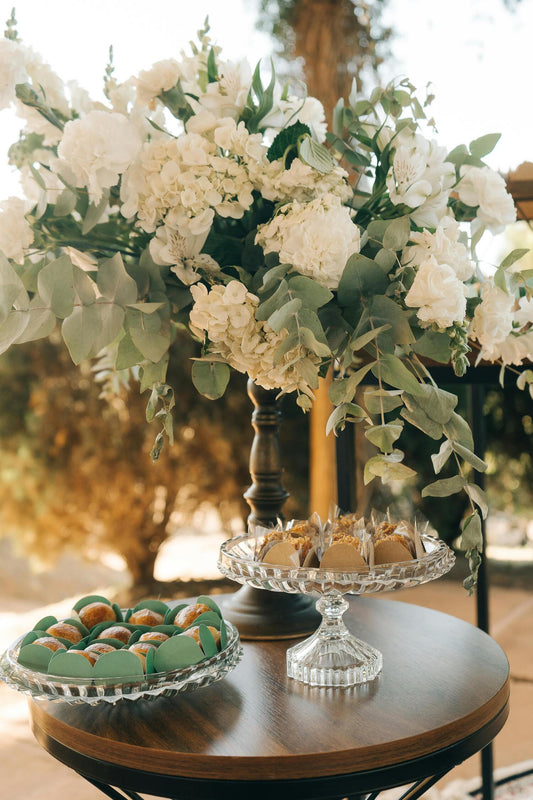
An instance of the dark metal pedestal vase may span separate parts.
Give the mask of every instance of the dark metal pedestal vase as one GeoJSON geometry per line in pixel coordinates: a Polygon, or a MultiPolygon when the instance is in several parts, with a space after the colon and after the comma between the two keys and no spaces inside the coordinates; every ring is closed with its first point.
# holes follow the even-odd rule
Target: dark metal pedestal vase
{"type": "MultiPolygon", "coordinates": [[[[267,526],[275,525],[279,519],[283,519],[282,506],[289,495],[282,485],[282,466],[279,430],[281,415],[276,401],[277,391],[264,389],[249,381],[248,393],[254,405],[252,423],[255,433],[250,456],[250,471],[252,483],[244,496],[251,508],[248,523],[257,523],[267,526]]],[[[238,629],[242,639],[273,639],[298,637],[311,633],[318,627],[320,616],[315,609],[313,599],[307,596],[278,593],[244,586],[224,602],[224,614],[238,629]]]]}

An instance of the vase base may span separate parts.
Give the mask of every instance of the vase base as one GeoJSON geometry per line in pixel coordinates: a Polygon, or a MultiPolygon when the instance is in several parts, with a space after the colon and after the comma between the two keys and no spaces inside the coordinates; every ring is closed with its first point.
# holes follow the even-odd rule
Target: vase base
{"type": "Polygon", "coordinates": [[[382,654],[374,648],[350,634],[339,638],[326,638],[318,631],[304,641],[290,648],[287,652],[287,673],[289,677],[312,686],[331,687],[349,687],[374,680],[382,670],[382,654]]]}
{"type": "Polygon", "coordinates": [[[312,598],[298,594],[285,594],[256,588],[249,586],[244,586],[233,594],[223,596],[220,604],[224,617],[237,627],[242,640],[271,640],[296,638],[307,635],[316,630],[322,618],[315,608],[315,604],[312,598]]]}

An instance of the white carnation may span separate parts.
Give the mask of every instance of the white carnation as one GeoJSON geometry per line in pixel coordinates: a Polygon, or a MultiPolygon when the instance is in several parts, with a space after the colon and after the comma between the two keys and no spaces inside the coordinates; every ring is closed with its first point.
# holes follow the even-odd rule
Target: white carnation
{"type": "Polygon", "coordinates": [[[417,315],[421,322],[427,325],[434,323],[440,328],[447,328],[455,322],[463,322],[466,311],[465,285],[458,279],[453,268],[445,264],[438,264],[434,256],[429,256],[419,267],[413,283],[405,299],[407,306],[417,308],[417,315]]]}
{"type": "Polygon", "coordinates": [[[149,105],[156,97],[164,91],[168,91],[176,85],[181,76],[181,70],[179,62],[174,59],[167,59],[156,62],[150,69],[139,72],[138,78],[134,80],[137,90],[139,102],[145,105],[149,105]]]}
{"type": "Polygon", "coordinates": [[[61,142],[58,148],[59,159],[54,166],[55,171],[77,186],[88,186],[90,201],[98,204],[105,189],[114,185],[118,180],[119,175],[133,162],[143,143],[136,128],[126,117],[120,114],[96,110],[79,119],[70,121],[66,124],[61,142]]]}
{"type": "Polygon", "coordinates": [[[28,78],[27,72],[25,66],[25,52],[21,45],[9,39],[3,38],[0,41],[0,109],[8,107],[16,98],[15,88],[17,84],[25,83],[28,78]]]}
{"type": "Polygon", "coordinates": [[[271,221],[258,227],[256,242],[262,246],[265,253],[278,252],[281,263],[289,263],[301,274],[312,278],[325,287],[335,289],[338,285],[348,259],[354,253],[360,252],[360,233],[358,227],[352,222],[349,209],[342,205],[339,197],[329,194],[305,204],[296,202],[285,205],[271,221]]]}
{"type": "Polygon", "coordinates": [[[476,208],[476,217],[494,234],[502,232],[506,226],[516,221],[516,211],[512,197],[507,191],[505,182],[502,176],[487,166],[479,167],[464,164],[460,169],[461,179],[457,186],[457,190],[460,200],[468,206],[476,208]]]}
{"type": "Polygon", "coordinates": [[[0,249],[7,258],[13,259],[16,263],[23,264],[25,256],[24,251],[32,244],[34,237],[33,232],[27,220],[24,215],[24,201],[17,197],[11,197],[0,203],[0,249]]]}
{"type": "Polygon", "coordinates": [[[416,244],[404,248],[402,255],[402,263],[417,266],[423,263],[429,256],[433,256],[438,264],[446,264],[452,268],[460,281],[467,281],[473,274],[474,268],[465,245],[458,241],[460,231],[458,223],[452,217],[444,217],[439,223],[434,233],[426,229],[420,232],[412,232],[409,239],[416,244]]]}
{"type": "Polygon", "coordinates": [[[533,331],[522,335],[509,334],[506,338],[482,348],[481,357],[485,360],[493,362],[499,360],[505,364],[520,365],[526,359],[530,362],[533,358],[533,331]]]}
{"type": "Polygon", "coordinates": [[[446,149],[441,147],[404,127],[394,138],[394,153],[392,163],[388,173],[386,182],[391,202],[395,205],[403,204],[414,210],[410,215],[416,225],[427,227],[436,227],[440,219],[445,215],[450,190],[455,180],[455,172],[453,164],[445,161],[446,149]]]}
{"type": "Polygon", "coordinates": [[[470,336],[480,342],[483,348],[490,350],[496,345],[504,341],[512,331],[514,298],[498,287],[487,284],[482,288],[482,302],[476,307],[470,331],[470,336]]]}

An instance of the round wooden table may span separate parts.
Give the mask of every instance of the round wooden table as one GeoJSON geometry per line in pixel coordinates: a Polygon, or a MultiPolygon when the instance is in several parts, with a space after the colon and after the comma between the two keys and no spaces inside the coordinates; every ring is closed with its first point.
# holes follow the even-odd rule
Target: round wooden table
{"type": "Polygon", "coordinates": [[[354,633],[383,652],[383,672],[375,681],[349,689],[310,688],[285,676],[286,641],[244,642],[244,659],[228,677],[204,689],[167,698],[91,706],[35,701],[29,702],[34,736],[52,756],[83,775],[111,797],[137,797],[136,792],[175,798],[252,800],[295,798],[377,797],[380,790],[409,783],[415,786],[407,796],[412,800],[452,768],[487,745],[501,729],[508,715],[509,673],[507,658],[495,640],[466,622],[429,609],[383,599],[354,597],[344,618],[354,633]],[[120,787],[124,795],[109,787],[120,787]]]}

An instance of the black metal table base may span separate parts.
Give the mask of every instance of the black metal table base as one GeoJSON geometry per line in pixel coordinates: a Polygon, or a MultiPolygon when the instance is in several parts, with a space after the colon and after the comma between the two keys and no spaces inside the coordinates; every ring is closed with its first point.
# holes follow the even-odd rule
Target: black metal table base
{"type": "MultiPolygon", "coordinates": [[[[138,793],[129,790],[116,788],[79,774],[83,777],[105,795],[113,800],[144,800],[138,793]]],[[[412,784],[398,800],[417,800],[430,788],[439,780],[447,774],[447,771],[442,773],[419,780],[412,784]]],[[[377,800],[383,791],[381,790],[368,794],[346,795],[346,794],[325,797],[321,800],[377,800]]],[[[185,798],[169,798],[169,800],[188,800],[185,798]]]]}

